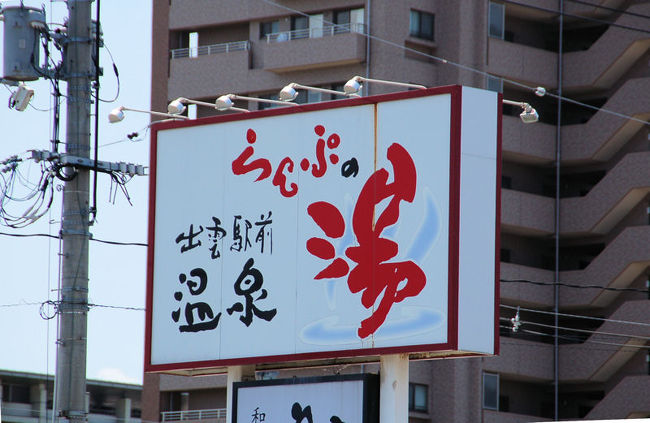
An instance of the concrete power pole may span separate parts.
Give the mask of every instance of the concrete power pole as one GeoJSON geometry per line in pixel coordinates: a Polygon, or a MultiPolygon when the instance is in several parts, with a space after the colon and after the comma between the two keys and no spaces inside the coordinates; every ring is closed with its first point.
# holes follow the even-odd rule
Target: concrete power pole
{"type": "MultiPolygon", "coordinates": [[[[64,190],[61,233],[62,243],[62,278],[59,309],[59,328],[56,373],[56,400],[55,410],[59,410],[59,415],[74,423],[83,423],[87,421],[86,406],[86,362],[87,340],[88,284],[89,217],[89,169],[78,167],[73,178],[71,168],[66,169],[71,180],[66,181],[64,190]]],[[[64,70],[67,81],[67,116],[66,153],[73,156],[90,158],[90,82],[95,70],[91,55],[93,50],[91,7],[92,0],[67,0],[68,12],[67,45],[64,58],[64,70]]]]}

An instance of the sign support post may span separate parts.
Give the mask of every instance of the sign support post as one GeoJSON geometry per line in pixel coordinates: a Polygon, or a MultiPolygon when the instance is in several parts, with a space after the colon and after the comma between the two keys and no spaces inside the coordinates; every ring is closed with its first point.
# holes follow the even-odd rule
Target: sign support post
{"type": "Polygon", "coordinates": [[[381,355],[380,360],[380,423],[396,423],[408,421],[408,395],[409,373],[409,358],[408,354],[395,354],[391,355],[381,355]]]}
{"type": "Polygon", "coordinates": [[[226,406],[227,411],[226,420],[227,423],[232,423],[233,419],[233,395],[234,391],[233,387],[233,383],[250,379],[255,380],[255,365],[243,365],[241,366],[227,366],[227,385],[226,389],[227,393],[226,406]]]}

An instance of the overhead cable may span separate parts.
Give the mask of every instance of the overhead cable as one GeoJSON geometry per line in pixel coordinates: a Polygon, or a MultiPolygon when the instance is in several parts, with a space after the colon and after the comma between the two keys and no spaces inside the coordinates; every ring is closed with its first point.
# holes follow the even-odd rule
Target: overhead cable
{"type": "MultiPolygon", "coordinates": [[[[581,342],[590,343],[604,345],[615,346],[625,348],[632,348],[638,350],[650,350],[650,346],[642,345],[636,345],[616,343],[604,341],[590,340],[588,339],[581,342]]],[[[551,337],[555,337],[555,335],[541,332],[533,331],[525,329],[519,330],[524,333],[540,336],[551,337]]],[[[563,339],[575,342],[579,342],[579,339],[567,336],[560,335],[556,337],[562,339],[563,339]]],[[[500,328],[509,329],[507,326],[501,325],[500,328]]]]}
{"type": "Polygon", "coordinates": [[[581,285],[559,282],[546,282],[534,281],[523,279],[500,279],[500,282],[505,283],[524,283],[536,285],[541,286],[558,286],[570,288],[583,289],[597,289],[605,291],[622,292],[627,292],[648,293],[648,290],[639,289],[635,288],[623,288],[605,287],[597,285],[581,285]]]}
{"type": "MultiPolygon", "coordinates": [[[[581,333],[584,333],[592,335],[598,335],[619,337],[640,339],[646,341],[650,340],[650,337],[644,336],[627,334],[607,332],[598,331],[560,326],[551,325],[523,320],[519,320],[520,323],[524,325],[526,324],[536,326],[552,329],[556,329],[581,333]]],[[[510,319],[503,317],[499,319],[505,321],[510,321],[510,319]]]]}
{"type": "Polygon", "coordinates": [[[622,320],[602,318],[589,316],[580,315],[564,313],[556,313],[551,311],[547,311],[527,308],[521,307],[516,307],[503,304],[500,304],[500,308],[501,307],[509,309],[525,311],[549,315],[556,315],[564,317],[579,318],[583,319],[617,323],[629,324],[647,327],[650,327],[650,323],[636,322],[622,320]]]}

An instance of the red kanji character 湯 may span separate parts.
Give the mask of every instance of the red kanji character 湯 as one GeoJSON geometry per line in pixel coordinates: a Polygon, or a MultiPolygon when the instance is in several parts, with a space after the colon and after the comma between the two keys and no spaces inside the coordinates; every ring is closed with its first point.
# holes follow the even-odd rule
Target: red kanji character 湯
{"type": "MultiPolygon", "coordinates": [[[[385,169],[378,169],[364,184],[356,203],[352,220],[352,226],[358,245],[346,249],[345,255],[356,264],[350,272],[346,260],[337,258],[317,275],[315,279],[342,277],[348,275],[347,283],[351,293],[363,292],[361,299],[362,305],[368,309],[372,308],[383,291],[379,304],[370,317],[362,321],[358,333],[359,337],[364,338],[374,333],[384,322],[393,304],[418,295],[426,285],[426,275],[414,261],[387,262],[398,254],[398,243],[381,236],[384,229],[395,224],[399,217],[399,206],[401,201],[412,202],[415,196],[417,176],[414,163],[410,155],[401,145],[394,143],[388,148],[387,157],[393,166],[394,176],[392,183],[388,183],[389,172],[385,169]],[[375,208],[379,203],[390,198],[389,202],[381,214],[375,219],[375,208]],[[400,289],[399,285],[402,281],[407,281],[400,289]]],[[[345,225],[342,215],[333,205],[325,202],[317,202],[309,206],[308,213],[328,237],[339,238],[343,236],[345,225]]],[[[310,253],[320,258],[329,260],[334,258],[334,248],[329,241],[319,238],[311,238],[307,243],[307,248],[310,253]]]]}

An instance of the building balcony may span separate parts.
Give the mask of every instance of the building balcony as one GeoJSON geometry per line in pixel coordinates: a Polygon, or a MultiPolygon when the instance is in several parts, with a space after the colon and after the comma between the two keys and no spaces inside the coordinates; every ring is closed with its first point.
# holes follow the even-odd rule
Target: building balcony
{"type": "Polygon", "coordinates": [[[627,376],[620,382],[584,417],[590,420],[636,418],[646,417],[650,415],[650,381],[650,375],[639,375],[635,376],[627,376]]]}
{"type": "MultiPolygon", "coordinates": [[[[588,162],[608,160],[643,127],[643,123],[616,116],[599,110],[587,123],[562,126],[562,143],[561,159],[564,165],[578,164],[588,162]]],[[[503,116],[503,158],[515,162],[543,165],[551,164],[555,159],[556,126],[538,122],[533,125],[523,125],[517,117],[503,116]]],[[[650,97],[645,94],[650,91],[650,78],[637,78],[626,81],[620,89],[601,107],[643,120],[650,118],[650,97]]]]}
{"type": "Polygon", "coordinates": [[[489,38],[488,51],[488,65],[486,71],[493,75],[515,80],[533,86],[543,86],[547,88],[554,88],[557,84],[557,63],[558,55],[557,53],[521,44],[510,42],[495,38],[489,38]]]}
{"type": "Polygon", "coordinates": [[[556,134],[556,126],[538,122],[532,125],[524,125],[518,117],[504,115],[502,119],[502,154],[504,159],[515,162],[538,165],[547,165],[555,162],[556,134]]]}
{"type": "MultiPolygon", "coordinates": [[[[563,282],[581,286],[592,285],[621,288],[627,287],[645,272],[650,263],[650,226],[632,226],[626,228],[613,240],[606,247],[585,269],[561,272],[560,278],[563,282]]],[[[617,292],[589,289],[577,289],[560,287],[560,307],[605,307],[618,296],[617,292]]]]}
{"type": "Polygon", "coordinates": [[[501,228],[503,232],[514,234],[528,236],[547,236],[554,234],[555,222],[555,200],[554,198],[507,189],[501,189],[501,228]]]}
{"type": "MultiPolygon", "coordinates": [[[[561,199],[561,217],[560,226],[562,235],[571,237],[595,234],[606,234],[650,193],[650,152],[637,152],[628,154],[597,183],[585,196],[565,198],[561,199]]],[[[502,230],[507,233],[528,236],[542,236],[553,235],[555,228],[554,214],[555,198],[506,189],[502,189],[501,206],[501,220],[502,230]]]]}
{"type": "MultiPolygon", "coordinates": [[[[560,280],[565,283],[581,286],[595,285],[604,287],[623,288],[627,287],[644,274],[650,263],[650,251],[647,246],[650,245],[650,226],[631,226],[623,230],[584,270],[560,271],[560,280]]],[[[552,285],[538,285],[514,282],[500,284],[501,302],[535,308],[551,307],[554,303],[553,297],[554,289],[552,285]]],[[[607,307],[620,293],[595,289],[580,289],[560,287],[560,306],[564,308],[607,307]]],[[[554,271],[517,264],[500,262],[500,278],[504,280],[520,280],[550,283],[554,281],[554,271]]]]}
{"type": "Polygon", "coordinates": [[[250,42],[246,40],[245,41],[241,41],[199,46],[195,48],[187,48],[171,49],[171,58],[175,59],[192,57],[192,58],[200,56],[209,55],[239,51],[245,51],[250,50],[250,42]]]}
{"type": "MultiPolygon", "coordinates": [[[[52,410],[45,411],[41,414],[38,410],[35,410],[33,405],[13,402],[1,402],[1,413],[3,423],[46,423],[52,421],[52,410]]],[[[141,423],[141,419],[130,417],[126,419],[113,415],[96,414],[91,412],[87,417],[88,423],[141,423]]]]}
{"type": "Polygon", "coordinates": [[[523,423],[534,422],[551,421],[552,419],[535,416],[512,413],[495,411],[489,410],[483,410],[483,423],[523,423]]]}
{"type": "MultiPolygon", "coordinates": [[[[650,48],[650,37],[647,32],[633,31],[620,27],[610,26],[604,34],[587,50],[567,53],[564,59],[564,90],[577,91],[593,90],[594,88],[605,89],[610,87],[624,75],[650,48]],[[586,62],[590,66],[585,66],[586,62]]],[[[622,14],[615,22],[618,25],[642,29],[647,27],[647,20],[643,18],[629,14],[622,14]]],[[[650,3],[631,5],[626,11],[633,14],[650,15],[650,3]]]]}
{"type": "MultiPolygon", "coordinates": [[[[588,161],[605,161],[612,157],[645,124],[603,112],[599,111],[585,124],[566,125],[562,129],[562,159],[565,164],[588,161]]],[[[628,116],[633,116],[641,120],[647,120],[650,116],[650,98],[647,94],[650,90],[650,78],[637,78],[626,81],[617,92],[603,105],[604,109],[612,110],[628,116]]]]}
{"type": "MultiPolygon", "coordinates": [[[[170,0],[169,13],[169,29],[174,30],[229,24],[235,22],[244,22],[268,19],[276,16],[283,11],[276,6],[255,0],[229,0],[224,2],[211,0],[170,0]]],[[[309,7],[300,7],[308,13],[312,12],[309,7]]]]}
{"type": "Polygon", "coordinates": [[[170,73],[168,81],[168,99],[183,97],[199,99],[204,98],[208,95],[215,97],[226,93],[217,91],[213,87],[223,86],[223,75],[229,75],[230,78],[248,71],[251,59],[250,44],[248,40],[205,46],[199,46],[197,50],[188,48],[171,50],[170,73]]]}
{"type": "Polygon", "coordinates": [[[210,423],[226,423],[226,408],[219,408],[217,409],[187,410],[183,411],[171,411],[161,412],[161,423],[170,422],[182,422],[189,423],[193,422],[210,423]]]}
{"type": "Polygon", "coordinates": [[[629,153],[612,169],[583,197],[564,198],[561,203],[562,213],[560,226],[563,236],[578,236],[590,234],[606,234],[642,200],[650,191],[650,152],[629,153]]]}
{"type": "MultiPolygon", "coordinates": [[[[513,283],[500,283],[500,292],[501,302],[531,308],[545,308],[554,306],[554,287],[549,285],[537,285],[526,283],[511,282],[513,283]]],[[[500,262],[500,278],[504,280],[523,280],[550,283],[554,283],[554,272],[550,270],[542,269],[511,263],[500,262]]]]}
{"type": "MultiPolygon", "coordinates": [[[[580,92],[611,88],[650,48],[650,37],[647,33],[629,30],[621,27],[610,26],[600,38],[586,50],[566,53],[563,59],[563,89],[567,92],[580,92]]],[[[532,86],[540,85],[550,89],[557,89],[557,63],[558,53],[490,37],[487,71],[494,75],[516,80],[532,86]]],[[[525,1],[535,5],[531,10],[508,5],[508,14],[526,19],[544,19],[543,13],[534,8],[540,6],[540,1],[525,1]]],[[[648,27],[645,18],[622,13],[615,22],[618,25],[642,29],[648,27]]],[[[592,15],[608,13],[605,9],[598,10],[582,5],[566,5],[576,9],[571,14],[592,15]]],[[[631,5],[626,11],[636,14],[646,15],[650,14],[650,3],[631,5]]],[[[550,9],[557,8],[551,5],[550,9]]]]}
{"type": "Polygon", "coordinates": [[[277,73],[281,73],[362,63],[366,58],[366,42],[363,34],[365,30],[363,24],[347,24],[349,25],[328,26],[321,28],[314,28],[270,34],[266,35],[266,44],[262,45],[263,51],[263,69],[277,73]]]}
{"type": "Polygon", "coordinates": [[[650,337],[650,300],[636,300],[623,303],[608,319],[614,320],[644,323],[646,326],[628,324],[609,321],[603,323],[597,331],[602,332],[632,335],[627,337],[593,334],[588,338],[587,342],[579,344],[566,344],[560,346],[560,377],[563,382],[571,383],[592,382],[604,382],[610,379],[637,351],[636,347],[645,345],[646,340],[631,336],[650,337]]]}
{"type": "Polygon", "coordinates": [[[503,336],[500,336],[500,355],[484,359],[483,371],[497,373],[503,375],[507,375],[510,379],[543,382],[548,382],[553,380],[553,364],[554,348],[552,344],[548,344],[503,336]],[[531,357],[536,357],[532,361],[531,357]]]}

